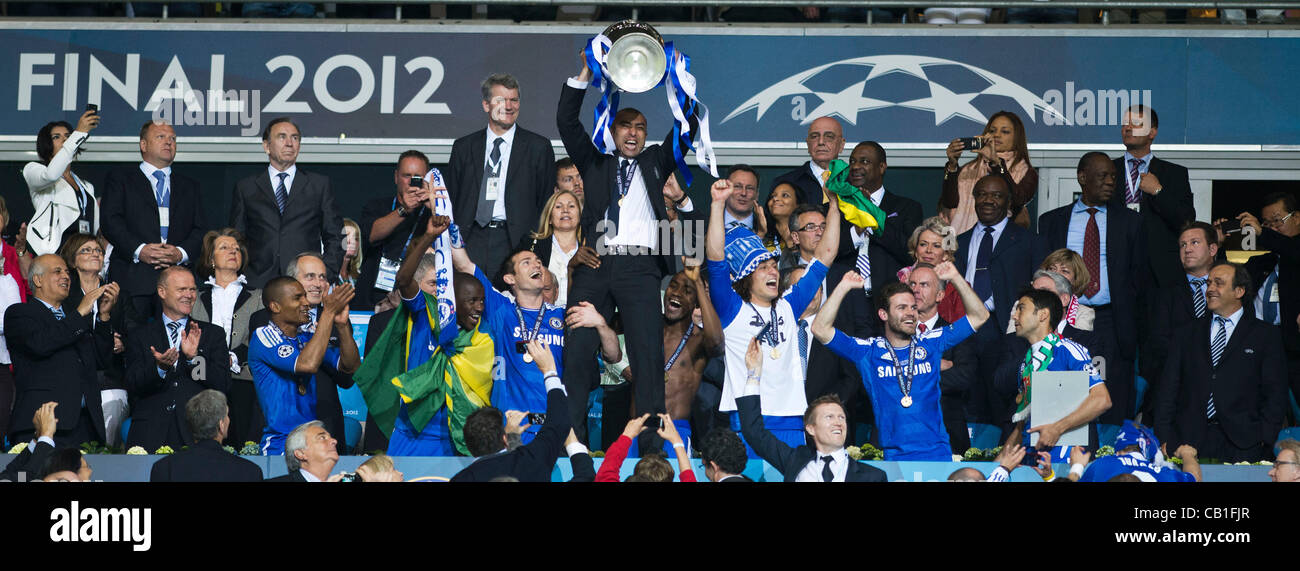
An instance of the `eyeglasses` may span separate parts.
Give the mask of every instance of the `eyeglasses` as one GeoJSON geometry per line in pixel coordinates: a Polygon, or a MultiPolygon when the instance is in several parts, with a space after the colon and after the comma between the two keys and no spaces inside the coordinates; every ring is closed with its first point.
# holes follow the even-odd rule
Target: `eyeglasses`
{"type": "Polygon", "coordinates": [[[798,231],[803,232],[812,232],[823,231],[827,228],[825,223],[818,224],[814,223],[808,223],[798,229],[798,231]]]}
{"type": "Polygon", "coordinates": [[[1275,461],[1274,464],[1276,466],[1287,465],[1291,465],[1295,466],[1300,467],[1300,462],[1284,461],[1275,461]]]}
{"type": "Polygon", "coordinates": [[[104,252],[104,250],[99,248],[82,248],[77,251],[77,255],[102,255],[104,252]]]}
{"type": "Polygon", "coordinates": [[[1282,226],[1288,219],[1295,215],[1294,211],[1285,216],[1285,217],[1269,219],[1263,221],[1263,225],[1270,228],[1274,228],[1282,226]]]}

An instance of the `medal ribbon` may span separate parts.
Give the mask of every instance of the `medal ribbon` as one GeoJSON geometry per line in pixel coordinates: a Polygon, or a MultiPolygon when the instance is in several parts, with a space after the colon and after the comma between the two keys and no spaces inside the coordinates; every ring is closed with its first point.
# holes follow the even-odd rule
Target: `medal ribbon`
{"type": "Polygon", "coordinates": [[[692,321],[689,325],[687,330],[683,336],[674,352],[666,362],[664,367],[664,371],[667,372],[675,363],[684,349],[689,339],[693,334],[695,327],[694,323],[692,321]]]}
{"type": "Polygon", "coordinates": [[[535,339],[540,329],[544,312],[545,304],[537,310],[539,314],[531,331],[526,328],[524,318],[522,312],[517,304],[514,307],[517,317],[523,341],[527,342],[535,339]]]}
{"type": "Polygon", "coordinates": [[[910,396],[910,392],[914,375],[915,338],[909,341],[908,351],[909,359],[905,370],[900,361],[892,344],[887,342],[885,344],[889,348],[895,367],[896,377],[898,380],[900,390],[905,398],[910,396]]]}

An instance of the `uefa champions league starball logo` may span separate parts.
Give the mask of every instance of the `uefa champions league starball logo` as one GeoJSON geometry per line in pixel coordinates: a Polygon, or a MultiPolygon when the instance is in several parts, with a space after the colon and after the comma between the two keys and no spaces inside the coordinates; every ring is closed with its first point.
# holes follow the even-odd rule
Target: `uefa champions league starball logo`
{"type": "Polygon", "coordinates": [[[936,127],[954,119],[964,119],[982,126],[988,121],[987,116],[975,104],[994,109],[1005,108],[1010,101],[1017,105],[1029,121],[1038,122],[1040,117],[1051,115],[1057,124],[1070,124],[1069,120],[1038,95],[999,75],[984,69],[953,60],[915,55],[878,55],[843,60],[818,66],[791,76],[763,90],[740,105],[723,119],[723,124],[750,110],[757,110],[756,121],[760,119],[779,101],[788,97],[812,95],[821,101],[816,107],[801,114],[801,124],[807,124],[821,116],[837,117],[850,124],[857,125],[862,112],[899,107],[931,112],[936,127]],[[893,97],[883,89],[876,89],[876,79],[901,73],[924,83],[930,96],[917,98],[893,97]],[[818,76],[836,66],[856,66],[864,68],[865,77],[837,91],[822,91],[809,85],[819,85],[818,76]],[[975,82],[984,85],[951,89],[930,77],[926,72],[957,66],[976,76],[975,82]]]}

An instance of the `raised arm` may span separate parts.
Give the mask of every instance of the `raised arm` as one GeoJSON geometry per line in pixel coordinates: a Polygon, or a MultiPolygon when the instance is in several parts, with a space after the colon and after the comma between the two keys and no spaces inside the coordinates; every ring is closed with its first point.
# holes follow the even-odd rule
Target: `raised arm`
{"type": "Polygon", "coordinates": [[[724,219],[725,203],[732,193],[731,183],[725,179],[719,179],[713,183],[710,190],[712,199],[709,222],[706,237],[706,258],[711,261],[725,261],[725,235],[726,231],[724,219]]]}
{"type": "Polygon", "coordinates": [[[825,221],[826,227],[816,251],[816,258],[829,268],[839,251],[841,224],[841,213],[838,207],[838,197],[828,189],[823,189],[829,201],[825,221]]]}
{"type": "Polygon", "coordinates": [[[939,278],[953,284],[962,300],[966,314],[966,318],[974,330],[978,330],[988,319],[990,314],[983,302],[973,290],[952,262],[944,262],[935,268],[937,274],[939,278]]]}
{"type": "MultiPolygon", "coordinates": [[[[431,216],[428,221],[425,232],[414,239],[409,247],[395,278],[395,283],[403,299],[413,299],[420,291],[414,276],[424,252],[430,247],[434,240],[450,226],[450,219],[446,216],[431,216]]],[[[463,253],[463,249],[458,250],[463,253]]]]}
{"type": "MultiPolygon", "coordinates": [[[[322,320],[326,314],[331,314],[334,328],[338,331],[340,357],[337,369],[346,376],[355,372],[360,367],[360,356],[352,332],[348,304],[355,294],[353,287],[349,284],[342,284],[335,287],[325,299],[322,314],[322,320]]],[[[345,388],[352,385],[348,384],[345,388]]]]}
{"type": "Polygon", "coordinates": [[[823,303],[811,327],[813,333],[817,340],[823,344],[829,344],[835,335],[834,321],[840,305],[849,291],[861,289],[864,287],[864,281],[861,275],[854,271],[847,271],[834,289],[823,303]]]}
{"type": "Polygon", "coordinates": [[[721,321],[713,304],[708,290],[702,278],[700,266],[687,266],[684,273],[694,283],[697,294],[697,305],[701,313],[703,338],[706,348],[711,350],[722,345],[725,341],[721,321]]]}

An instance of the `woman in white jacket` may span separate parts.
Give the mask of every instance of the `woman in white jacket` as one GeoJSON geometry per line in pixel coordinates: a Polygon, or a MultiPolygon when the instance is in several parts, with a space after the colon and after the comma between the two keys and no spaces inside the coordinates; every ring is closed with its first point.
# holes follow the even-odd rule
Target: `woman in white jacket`
{"type": "MultiPolygon", "coordinates": [[[[47,123],[37,134],[36,148],[39,161],[24,165],[23,174],[28,187],[35,213],[27,228],[27,244],[35,255],[53,254],[57,252],[65,236],[80,233],[95,234],[98,230],[98,211],[93,186],[75,175],[70,168],[73,160],[81,151],[90,131],[98,126],[100,119],[96,112],[88,111],[81,116],[75,130],[65,121],[47,123]]],[[[28,252],[18,252],[24,259],[28,252]]]]}

